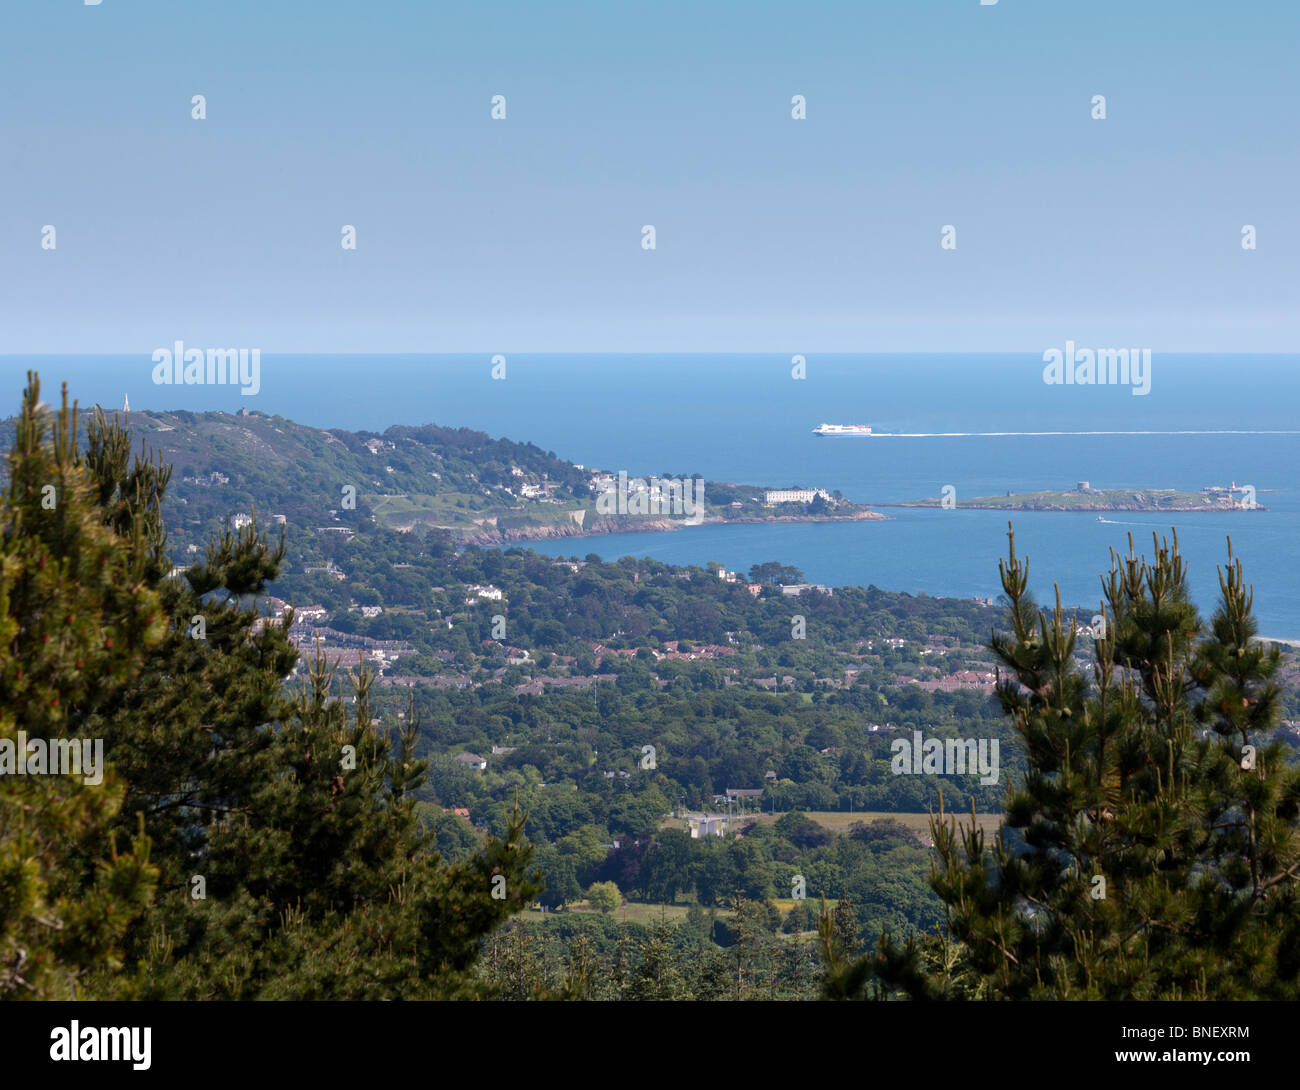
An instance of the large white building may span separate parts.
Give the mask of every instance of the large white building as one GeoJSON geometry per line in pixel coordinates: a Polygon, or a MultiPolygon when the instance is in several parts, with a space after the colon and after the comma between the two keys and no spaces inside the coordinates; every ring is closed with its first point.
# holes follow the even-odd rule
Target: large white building
{"type": "Polygon", "coordinates": [[[813,499],[819,496],[827,500],[831,499],[829,495],[824,489],[788,489],[786,490],[768,490],[765,494],[765,503],[769,505],[784,503],[811,503],[813,499]]]}
{"type": "Polygon", "coordinates": [[[728,823],[725,816],[692,815],[687,818],[690,838],[699,839],[711,836],[724,836],[728,823]]]}

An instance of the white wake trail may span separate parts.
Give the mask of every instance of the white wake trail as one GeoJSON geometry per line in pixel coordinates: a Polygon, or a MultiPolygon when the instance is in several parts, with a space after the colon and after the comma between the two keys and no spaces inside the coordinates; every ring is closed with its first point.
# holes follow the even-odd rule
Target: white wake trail
{"type": "Polygon", "coordinates": [[[1028,431],[909,433],[874,432],[867,438],[936,438],[959,437],[1072,437],[1095,436],[1163,436],[1186,435],[1201,436],[1222,435],[1281,436],[1300,435],[1300,430],[1264,430],[1232,429],[1190,430],[1095,430],[1073,431],[1028,431]]]}

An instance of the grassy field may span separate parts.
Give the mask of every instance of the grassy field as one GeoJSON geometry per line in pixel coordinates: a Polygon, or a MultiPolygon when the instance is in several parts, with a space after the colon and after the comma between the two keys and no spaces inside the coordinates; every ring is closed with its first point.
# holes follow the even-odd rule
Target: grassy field
{"type": "MultiPolygon", "coordinates": [[[[685,919],[689,906],[684,904],[672,905],[627,903],[608,915],[620,923],[634,923],[649,925],[663,919],[670,923],[676,923],[685,919]]],[[[568,907],[567,912],[579,914],[600,914],[597,910],[593,909],[587,901],[576,902],[568,907]]],[[[726,912],[719,912],[719,916],[727,916],[726,912]]]]}
{"type": "MultiPolygon", "coordinates": [[[[929,835],[929,813],[862,812],[854,813],[809,811],[806,816],[836,833],[847,832],[850,826],[856,822],[869,823],[876,820],[895,820],[921,835],[929,835]]],[[[986,833],[996,830],[1002,822],[1001,813],[977,813],[976,817],[980,826],[986,833]]],[[[968,823],[971,815],[957,813],[959,824],[964,820],[968,823]]],[[[766,820],[776,820],[769,815],[766,820]]]]}
{"type": "MultiPolygon", "coordinates": [[[[929,836],[929,814],[868,811],[851,812],[835,811],[808,811],[805,815],[835,833],[845,833],[856,822],[870,823],[875,820],[895,820],[922,836],[929,836]]],[[[1001,823],[1002,815],[998,813],[978,813],[977,819],[980,826],[987,834],[996,830],[1001,823]]],[[[770,824],[783,814],[745,815],[746,819],[770,824]]],[[[667,818],[660,827],[685,828],[685,823],[681,819],[667,818]]],[[[960,823],[969,821],[969,813],[955,815],[960,823]]]]}
{"type": "MultiPolygon", "coordinates": [[[[414,493],[392,494],[365,493],[364,498],[380,524],[389,528],[404,528],[418,523],[464,529],[475,527],[477,520],[525,520],[538,526],[563,525],[571,521],[571,513],[579,508],[573,504],[564,505],[531,503],[524,506],[508,507],[483,503],[483,497],[465,493],[448,492],[435,495],[414,493]]],[[[590,509],[588,519],[595,519],[594,509],[590,509]]]]}
{"type": "Polygon", "coordinates": [[[483,517],[483,513],[473,505],[482,498],[459,493],[448,493],[437,496],[413,493],[388,495],[367,493],[364,498],[380,524],[389,527],[417,523],[470,524],[472,517],[483,517]]]}

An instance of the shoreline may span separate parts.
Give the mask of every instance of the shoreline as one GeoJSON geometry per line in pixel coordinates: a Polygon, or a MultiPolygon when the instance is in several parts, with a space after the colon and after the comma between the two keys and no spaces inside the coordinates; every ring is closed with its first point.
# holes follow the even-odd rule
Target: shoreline
{"type": "Polygon", "coordinates": [[[502,530],[498,529],[471,531],[449,527],[429,527],[433,529],[444,529],[456,536],[456,545],[493,545],[540,540],[593,538],[632,533],[665,533],[705,526],[744,525],[761,525],[783,523],[846,523],[892,521],[891,517],[872,510],[865,510],[851,516],[815,516],[781,515],[766,517],[748,517],[729,519],[712,515],[698,520],[656,519],[650,518],[639,524],[619,524],[586,529],[575,523],[502,530]]]}
{"type": "MultiPolygon", "coordinates": [[[[1034,512],[1083,515],[1113,513],[1141,513],[1175,515],[1188,514],[1239,513],[1245,514],[1269,511],[1265,505],[1257,505],[1253,508],[1229,507],[1194,507],[1176,508],[1145,506],[1064,507],[1052,505],[978,505],[958,503],[948,510],[1004,512],[1034,512]]],[[[884,507],[922,509],[943,509],[943,502],[936,500],[932,502],[912,501],[873,504],[872,507],[884,507]]]]}

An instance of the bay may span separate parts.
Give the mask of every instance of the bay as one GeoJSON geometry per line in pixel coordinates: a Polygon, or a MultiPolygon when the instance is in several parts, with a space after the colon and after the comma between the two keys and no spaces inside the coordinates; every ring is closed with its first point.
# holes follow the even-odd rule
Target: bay
{"type": "Polygon", "coordinates": [[[1300,640],[1300,591],[1294,568],[1300,519],[1296,482],[1300,453],[1300,356],[1153,355],[1150,394],[1122,386],[1046,386],[1041,352],[977,355],[804,355],[805,378],[792,378],[793,355],[505,355],[505,379],[492,379],[492,355],[318,356],[263,354],[260,393],[250,398],[232,387],[154,385],[150,356],[2,357],[0,363],[15,409],[25,368],[39,367],[50,402],[62,378],[81,402],[117,407],[128,394],[133,409],[256,409],[315,426],[376,431],[397,423],[466,426],[542,447],[579,464],[635,474],[687,474],[751,484],[836,488],[853,501],[882,504],[940,495],[946,485],[962,498],[1072,487],[1082,479],[1099,488],[1143,487],[1194,490],[1213,484],[1251,484],[1268,511],[1182,515],[1126,514],[1006,513],[883,508],[890,522],[753,524],[539,542],[532,547],[552,555],[649,556],[673,563],[719,562],[736,571],[767,559],[795,565],[816,582],[962,597],[999,594],[997,559],[1005,554],[1008,516],[1015,522],[1017,550],[1030,558],[1031,587],[1047,603],[1058,583],[1065,604],[1095,611],[1112,547],[1127,552],[1130,531],[1139,551],[1151,550],[1151,534],[1177,528],[1197,603],[1207,617],[1217,598],[1217,566],[1225,561],[1228,535],[1254,586],[1263,635],[1300,640]],[[822,422],[870,424],[881,435],[868,439],[817,439],[810,430],[822,422]]]}

